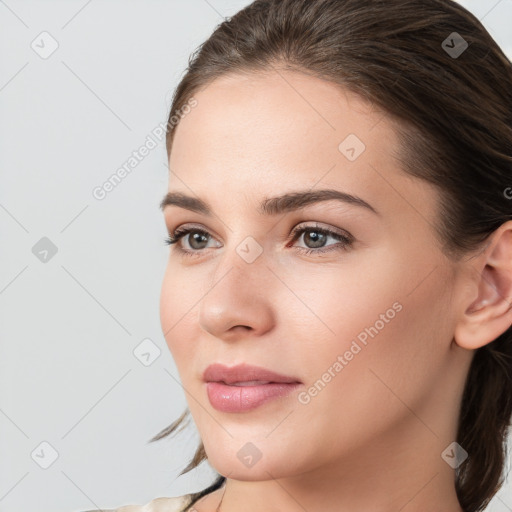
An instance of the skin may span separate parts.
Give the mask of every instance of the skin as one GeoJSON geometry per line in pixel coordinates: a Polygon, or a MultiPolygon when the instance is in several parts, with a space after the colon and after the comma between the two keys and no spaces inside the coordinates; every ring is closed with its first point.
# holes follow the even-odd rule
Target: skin
{"type": "Polygon", "coordinates": [[[454,488],[454,471],[440,455],[456,438],[457,418],[465,380],[475,349],[493,340],[511,325],[512,240],[510,223],[504,224],[480,251],[454,262],[447,258],[432,229],[438,212],[438,192],[427,183],[405,175],[395,155],[399,147],[392,120],[359,97],[328,82],[293,71],[273,70],[263,75],[225,75],[194,95],[199,104],[178,125],[170,157],[169,190],[199,197],[209,203],[215,215],[210,217],[172,205],[163,209],[168,232],[185,225],[206,230],[211,236],[200,246],[189,235],[171,247],[162,288],[160,310],[162,328],[179,372],[190,410],[213,468],[228,478],[225,487],[203,498],[193,507],[200,512],[215,511],[223,496],[221,511],[350,511],[461,512],[454,488]],[[246,362],[299,378],[301,390],[242,414],[220,412],[211,407],[201,375],[213,361],[231,365],[246,362]],[[270,217],[261,216],[256,209],[264,198],[292,191],[334,189],[360,196],[381,213],[331,200],[310,205],[301,210],[270,217]],[[306,404],[300,402],[297,394],[308,390],[366,328],[372,326],[397,302],[401,308],[324,388],[306,404]],[[349,232],[355,241],[344,249],[336,238],[328,237],[324,245],[339,245],[335,251],[307,255],[296,248],[318,248],[305,232],[293,242],[290,234],[295,226],[315,226],[349,232]],[[367,148],[354,162],[349,161],[337,147],[350,134],[356,134],[367,148]],[[235,250],[250,235],[264,251],[250,264],[235,250]],[[250,468],[241,463],[236,453],[249,441],[261,451],[261,459],[250,468]],[[200,254],[194,257],[182,256],[175,245],[200,254]]]}

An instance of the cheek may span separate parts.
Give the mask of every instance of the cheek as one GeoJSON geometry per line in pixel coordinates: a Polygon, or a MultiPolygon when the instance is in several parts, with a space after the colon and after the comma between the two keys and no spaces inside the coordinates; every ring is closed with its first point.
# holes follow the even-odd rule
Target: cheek
{"type": "MultiPolygon", "coordinates": [[[[291,271],[282,276],[289,289],[289,293],[280,297],[278,312],[289,329],[293,329],[300,338],[300,346],[306,361],[319,360],[325,365],[326,358],[332,358],[350,349],[352,340],[357,339],[363,344],[375,332],[374,325],[379,333],[389,328],[388,324],[394,321],[400,314],[402,307],[400,303],[403,287],[397,270],[383,265],[356,264],[354,257],[351,262],[335,265],[318,265],[315,269],[311,263],[310,268],[301,272],[291,271]]],[[[303,368],[311,367],[310,363],[303,368]]]]}
{"type": "MultiPolygon", "coordinates": [[[[295,277],[290,273],[286,282],[303,304],[302,309],[295,309],[293,319],[290,315],[284,320],[300,339],[303,375],[311,382],[318,380],[338,360],[338,356],[346,356],[343,369],[344,379],[358,379],[370,386],[378,379],[371,371],[380,372],[391,382],[402,388],[405,381],[417,380],[418,375],[424,375],[440,362],[439,344],[450,332],[439,332],[439,326],[444,324],[449,329],[449,323],[443,320],[449,312],[446,291],[449,278],[440,267],[427,278],[428,270],[435,267],[434,262],[421,268],[408,266],[403,259],[383,254],[371,264],[362,264],[335,268],[319,267],[309,274],[307,279],[295,277]]],[[[280,312],[298,299],[290,294],[280,304],[280,312]]]]}
{"type": "MultiPolygon", "coordinates": [[[[193,329],[197,329],[197,307],[194,307],[205,293],[201,286],[197,274],[184,272],[177,267],[173,262],[169,261],[162,284],[160,296],[160,320],[163,333],[168,346],[178,366],[185,355],[184,352],[186,348],[191,346],[187,332],[191,333],[193,329]]],[[[204,283],[204,279],[200,280],[204,283]]]]}
{"type": "Polygon", "coordinates": [[[306,394],[302,396],[303,411],[313,426],[317,421],[321,411],[329,411],[324,418],[326,432],[334,425],[332,434],[341,448],[355,430],[359,430],[362,437],[375,435],[377,430],[384,429],[402,417],[410,416],[410,409],[420,411],[432,389],[442,377],[451,336],[449,316],[449,276],[440,268],[426,279],[420,279],[429,273],[398,265],[394,268],[375,267],[363,277],[351,274],[342,280],[323,282],[323,295],[317,286],[304,293],[305,300],[315,307],[315,312],[333,330],[319,342],[313,339],[310,320],[304,323],[302,360],[307,378],[306,394]]]}

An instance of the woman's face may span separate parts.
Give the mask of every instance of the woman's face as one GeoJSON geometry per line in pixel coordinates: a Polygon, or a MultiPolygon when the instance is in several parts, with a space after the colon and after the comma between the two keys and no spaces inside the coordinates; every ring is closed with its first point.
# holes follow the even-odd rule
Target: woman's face
{"type": "MultiPolygon", "coordinates": [[[[405,176],[393,154],[399,147],[389,119],[356,96],[326,81],[290,71],[262,75],[229,75],[217,80],[194,96],[198,104],[179,122],[170,159],[169,192],[183,194],[207,204],[209,212],[194,211],[170,198],[163,211],[170,234],[178,228],[198,229],[171,246],[161,294],[161,326],[176,363],[189,406],[212,466],[225,476],[246,481],[297,475],[323,467],[367,467],[379,458],[425,457],[436,462],[453,437],[439,435],[447,429],[454,435],[457,400],[465,370],[458,362],[465,352],[452,342],[456,318],[450,299],[460,275],[441,251],[433,230],[437,206],[437,192],[424,182],[405,176]],[[259,393],[239,386],[206,385],[202,374],[213,362],[231,366],[249,363],[292,378],[299,384],[281,386],[288,393],[243,409],[259,393]],[[274,199],[291,194],[307,194],[300,201],[274,199]],[[217,389],[217,408],[210,402],[208,387],[217,389]],[[414,453],[405,452],[404,444],[418,443],[414,453]],[[325,190],[332,190],[330,198],[319,200],[325,190]]],[[[272,384],[258,388],[264,393],[278,388],[272,384]]]]}

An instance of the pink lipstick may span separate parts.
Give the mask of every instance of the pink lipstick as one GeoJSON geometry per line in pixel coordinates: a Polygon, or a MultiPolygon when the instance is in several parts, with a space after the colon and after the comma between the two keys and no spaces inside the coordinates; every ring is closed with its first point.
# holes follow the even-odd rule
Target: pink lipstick
{"type": "Polygon", "coordinates": [[[265,368],[244,364],[229,367],[216,363],[207,367],[203,375],[210,403],[216,409],[223,412],[243,412],[251,410],[273,399],[285,397],[298,388],[302,384],[297,378],[279,374],[265,368]]]}

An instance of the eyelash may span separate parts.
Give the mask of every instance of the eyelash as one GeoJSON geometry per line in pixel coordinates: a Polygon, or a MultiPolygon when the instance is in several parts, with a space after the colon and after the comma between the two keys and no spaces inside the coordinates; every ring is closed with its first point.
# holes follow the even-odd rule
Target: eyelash
{"type": "MultiPolygon", "coordinates": [[[[325,248],[312,248],[296,247],[297,250],[308,255],[315,253],[324,254],[333,250],[342,250],[346,251],[354,241],[351,237],[333,231],[326,228],[321,228],[318,226],[304,226],[293,229],[291,242],[295,242],[303,233],[312,231],[338,239],[340,243],[330,245],[325,248]]],[[[165,245],[172,245],[177,243],[182,238],[191,233],[196,233],[207,236],[211,236],[211,234],[201,228],[179,228],[172,233],[165,241],[165,245]]],[[[181,248],[179,245],[176,245],[176,250],[186,256],[191,257],[200,256],[204,249],[190,250],[181,248]]]]}

